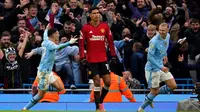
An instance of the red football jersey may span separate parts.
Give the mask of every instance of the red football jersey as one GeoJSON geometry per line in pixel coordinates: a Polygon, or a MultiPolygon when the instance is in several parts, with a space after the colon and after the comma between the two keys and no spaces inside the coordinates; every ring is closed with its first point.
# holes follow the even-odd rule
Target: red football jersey
{"type": "Polygon", "coordinates": [[[109,27],[107,23],[100,23],[97,27],[93,26],[89,23],[82,27],[80,39],[79,40],[80,58],[84,58],[85,57],[84,52],[84,45],[86,41],[86,57],[87,61],[92,63],[97,62],[103,62],[107,61],[106,44],[106,40],[107,40],[111,54],[111,56],[116,56],[115,52],[114,45],[112,37],[112,34],[109,27]]]}

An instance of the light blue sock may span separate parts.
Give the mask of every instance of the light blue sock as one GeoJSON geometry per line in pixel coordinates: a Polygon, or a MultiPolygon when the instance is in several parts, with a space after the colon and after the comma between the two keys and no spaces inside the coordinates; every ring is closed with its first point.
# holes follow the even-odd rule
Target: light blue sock
{"type": "Polygon", "coordinates": [[[153,102],[153,100],[156,96],[151,93],[149,93],[145,98],[145,100],[141,106],[140,108],[145,109],[149,104],[153,102]]]}
{"type": "Polygon", "coordinates": [[[159,93],[160,94],[167,94],[167,93],[172,91],[172,89],[171,89],[166,85],[165,85],[161,87],[159,93]]]}
{"type": "Polygon", "coordinates": [[[31,99],[31,101],[23,108],[26,108],[28,110],[36,104],[39,102],[37,101],[39,101],[43,98],[37,94],[31,99]]]}

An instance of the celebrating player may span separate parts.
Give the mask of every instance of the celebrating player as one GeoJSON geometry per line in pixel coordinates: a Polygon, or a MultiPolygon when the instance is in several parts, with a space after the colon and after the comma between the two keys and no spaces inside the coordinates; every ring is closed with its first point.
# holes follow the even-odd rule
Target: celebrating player
{"type": "Polygon", "coordinates": [[[103,100],[108,92],[110,85],[110,78],[109,67],[107,63],[106,45],[106,41],[108,42],[110,51],[112,58],[113,62],[116,58],[114,57],[116,56],[111,32],[107,23],[104,23],[100,21],[100,16],[101,16],[98,8],[94,7],[89,10],[91,20],[88,24],[84,25],[81,31],[82,35],[80,38],[79,46],[80,48],[80,57],[82,61],[81,60],[82,63],[86,61],[87,59],[87,61],[92,73],[94,84],[94,93],[96,108],[97,111],[105,111],[103,104],[103,100]],[[105,85],[104,86],[102,89],[102,93],[100,96],[100,90],[101,92],[100,85],[100,78],[101,76],[103,80],[105,85]],[[84,45],[86,43],[86,59],[85,61],[84,50],[84,45]]]}
{"type": "Polygon", "coordinates": [[[161,23],[159,27],[159,34],[158,34],[151,39],[149,43],[148,53],[147,60],[148,60],[145,67],[145,74],[148,85],[150,89],[150,93],[147,95],[146,96],[145,100],[141,106],[139,108],[137,112],[144,112],[144,110],[149,104],[153,109],[153,99],[159,94],[164,94],[169,92],[173,90],[177,87],[176,84],[176,83],[172,75],[169,71],[168,68],[163,65],[163,61],[166,62],[167,60],[167,51],[169,44],[170,35],[168,33],[168,24],[164,23],[161,23]],[[160,82],[164,82],[163,81],[167,84],[165,85],[160,88],[159,87],[160,82]]]}
{"type": "Polygon", "coordinates": [[[70,38],[72,39],[68,42],[61,44],[57,45],[55,44],[59,39],[59,31],[58,33],[57,29],[53,28],[50,27],[50,24],[48,24],[43,36],[43,40],[45,40],[42,42],[42,46],[44,50],[44,51],[42,54],[41,60],[39,65],[37,75],[39,84],[38,88],[38,92],[31,100],[22,110],[28,110],[32,107],[39,101],[44,97],[45,93],[48,88],[49,84],[53,85],[58,91],[63,91],[64,89],[61,85],[59,80],[56,79],[58,78],[54,76],[52,71],[54,62],[55,60],[56,50],[60,49],[61,48],[65,47],[71,44],[74,44],[77,40],[77,38],[70,38]]]}

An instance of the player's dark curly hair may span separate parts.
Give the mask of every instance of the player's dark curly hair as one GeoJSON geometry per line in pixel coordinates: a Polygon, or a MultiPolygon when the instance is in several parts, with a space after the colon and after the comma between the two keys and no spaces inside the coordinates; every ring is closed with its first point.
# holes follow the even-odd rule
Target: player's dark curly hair
{"type": "Polygon", "coordinates": [[[52,28],[48,30],[48,37],[52,37],[51,36],[58,31],[56,28],[52,28]]]}

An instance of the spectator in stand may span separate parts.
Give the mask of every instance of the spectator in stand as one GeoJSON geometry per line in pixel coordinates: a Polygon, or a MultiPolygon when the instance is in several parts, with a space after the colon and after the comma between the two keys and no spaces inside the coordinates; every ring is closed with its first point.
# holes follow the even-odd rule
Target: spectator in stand
{"type": "Polygon", "coordinates": [[[156,35],[157,31],[156,30],[156,26],[151,24],[149,26],[148,24],[147,31],[145,34],[144,33],[141,39],[141,42],[143,46],[145,49],[149,47],[149,41],[156,35]]]}
{"type": "Polygon", "coordinates": [[[77,39],[78,38],[80,34],[80,30],[82,26],[76,19],[72,20],[71,21],[69,20],[65,21],[64,24],[63,28],[64,29],[60,30],[59,34],[60,32],[60,37],[66,37],[67,39],[67,40],[71,38],[71,36],[73,36],[77,35],[77,39]]]}
{"type": "Polygon", "coordinates": [[[12,45],[11,40],[10,42],[11,37],[10,33],[5,31],[5,32],[2,33],[0,41],[0,48],[1,46],[0,53],[0,68],[1,82],[3,82],[3,78],[4,74],[3,75],[4,71],[4,66],[7,61],[7,59],[5,57],[5,49],[10,48],[8,47],[12,47],[12,45]]]}
{"type": "Polygon", "coordinates": [[[22,58],[19,60],[20,68],[22,69],[21,74],[23,83],[30,83],[30,80],[29,80],[31,72],[30,73],[31,67],[31,61],[30,59],[26,59],[25,57],[25,53],[30,52],[32,48],[32,34],[28,31],[24,30],[26,29],[21,29],[20,34],[19,43],[18,41],[17,49],[19,52],[19,56],[22,58]],[[24,35],[26,34],[22,32],[28,32],[28,35],[24,35]],[[29,37],[26,37],[27,36],[29,37]]]}
{"type": "Polygon", "coordinates": [[[134,1],[136,0],[130,0],[128,4],[128,6],[132,12],[132,14],[131,18],[135,20],[137,20],[141,18],[142,16],[146,22],[147,18],[148,20],[148,16],[149,12],[148,6],[152,7],[150,8],[152,9],[156,8],[155,4],[154,4],[153,0],[147,0],[149,1],[145,3],[145,0],[140,0],[134,1]],[[132,5],[133,4],[135,5],[132,5]]]}
{"type": "Polygon", "coordinates": [[[167,6],[163,14],[164,18],[164,20],[168,25],[169,26],[170,40],[174,42],[175,44],[179,38],[178,36],[179,36],[180,29],[180,25],[179,25],[177,16],[175,16],[175,11],[174,7],[170,6],[167,6]]]}
{"type": "Polygon", "coordinates": [[[12,26],[13,28],[16,24],[18,20],[18,19],[22,19],[24,16],[24,10],[28,8],[29,8],[30,4],[31,4],[30,1],[31,0],[20,0],[20,3],[15,7],[14,8],[12,12],[0,17],[0,20],[5,20],[5,21],[9,22],[5,24],[8,25],[6,24],[10,25],[9,24],[12,26]],[[9,21],[6,20],[8,20],[11,19],[11,22],[9,21]],[[13,22],[15,24],[10,24],[11,23],[13,22]]]}
{"type": "Polygon", "coordinates": [[[82,13],[83,13],[83,9],[81,9],[78,5],[78,0],[69,0],[68,5],[70,9],[70,12],[72,12],[75,18],[79,19],[80,21],[81,17],[82,13]]]}
{"type": "Polygon", "coordinates": [[[145,84],[147,84],[145,78],[145,73],[144,69],[145,65],[144,56],[144,52],[142,44],[139,42],[137,42],[133,44],[133,53],[131,57],[131,71],[133,75],[132,77],[133,77],[140,81],[140,83],[145,84]]]}
{"type": "Polygon", "coordinates": [[[37,14],[38,16],[38,10],[36,5],[30,5],[29,9],[25,9],[24,11],[26,19],[27,26],[30,32],[34,32],[35,30],[39,30],[42,24],[38,19],[37,14]]]}
{"type": "Polygon", "coordinates": [[[26,22],[26,19],[19,19],[17,23],[17,26],[13,27],[13,29],[11,31],[11,41],[13,44],[17,44],[19,40],[20,34],[21,33],[23,29],[28,30],[26,22]]]}
{"type": "Polygon", "coordinates": [[[6,19],[0,18],[0,19],[2,22],[2,28],[1,26],[2,30],[3,31],[10,31],[15,23],[16,22],[12,21],[14,19],[9,17],[9,16],[12,12],[14,10],[15,6],[14,0],[5,0],[4,4],[4,8],[2,12],[2,13],[5,18],[6,19]],[[4,20],[1,20],[2,19],[4,20]]]}
{"type": "Polygon", "coordinates": [[[200,24],[199,20],[198,20],[194,18],[192,20],[191,18],[190,24],[190,28],[187,29],[184,34],[184,37],[187,37],[188,45],[190,46],[188,46],[189,48],[188,49],[190,57],[190,59],[194,60],[196,55],[200,54],[200,43],[199,45],[200,41],[200,24]]]}
{"type": "Polygon", "coordinates": [[[86,21],[90,21],[89,18],[90,20],[89,16],[89,13],[88,12],[90,8],[91,8],[93,3],[92,0],[84,0],[83,5],[83,13],[81,19],[81,24],[84,25],[88,22],[86,21]]]}
{"type": "Polygon", "coordinates": [[[59,5],[57,1],[53,1],[51,5],[51,7],[48,12],[45,18],[45,20],[51,24],[52,28],[58,28],[56,29],[61,30],[63,26],[61,25],[64,25],[60,22],[60,18],[62,15],[62,10],[63,10],[59,5]]]}
{"type": "Polygon", "coordinates": [[[182,65],[177,59],[179,56],[184,56],[184,60],[182,60],[183,62],[187,64],[188,62],[188,44],[186,40],[186,37],[183,41],[183,39],[179,39],[177,43],[175,43],[170,51],[169,50],[168,56],[168,60],[172,67],[170,71],[172,71],[170,72],[174,74],[172,75],[176,78],[189,78],[191,77],[189,71],[189,69],[187,67],[183,66],[182,65]]]}
{"type": "MultiPolygon", "coordinates": [[[[10,89],[21,88],[22,86],[22,82],[21,77],[20,68],[18,60],[19,60],[19,56],[15,50],[16,49],[12,47],[8,47],[10,48],[5,49],[5,54],[6,62],[4,64],[3,69],[4,67],[3,72],[3,74],[4,78],[3,76],[4,82],[4,89],[10,89]]],[[[6,93],[17,93],[15,92],[3,92],[6,93]]]]}
{"type": "Polygon", "coordinates": [[[48,12],[50,7],[49,8],[48,0],[41,0],[39,1],[38,14],[38,18],[41,23],[45,24],[46,23],[45,16],[46,16],[48,12]]]}
{"type": "MultiPolygon", "coordinates": [[[[133,95],[129,88],[128,87],[125,80],[124,81],[123,77],[117,75],[112,72],[110,73],[111,79],[111,83],[108,94],[106,96],[103,102],[122,102],[122,95],[123,95],[131,102],[136,102],[136,100],[133,95]]],[[[92,91],[90,94],[90,102],[94,102],[94,87],[92,91]]],[[[103,88],[104,84],[101,78],[101,85],[103,88]]]]}
{"type": "Polygon", "coordinates": [[[27,75],[28,78],[28,74],[26,74],[26,76],[21,76],[21,71],[19,70],[24,68],[21,68],[20,64],[23,54],[25,46],[29,36],[29,32],[24,30],[23,29],[23,34],[21,34],[25,37],[24,38],[23,42],[19,44],[18,48],[18,52],[16,52],[15,48],[11,47],[9,47],[5,49],[4,48],[5,53],[4,60],[5,58],[4,64],[4,68],[3,66],[4,70],[3,69],[4,77],[4,88],[20,88],[22,84],[22,80],[24,82],[26,82],[25,78],[27,75]],[[13,80],[10,79],[15,79],[13,80]]]}

